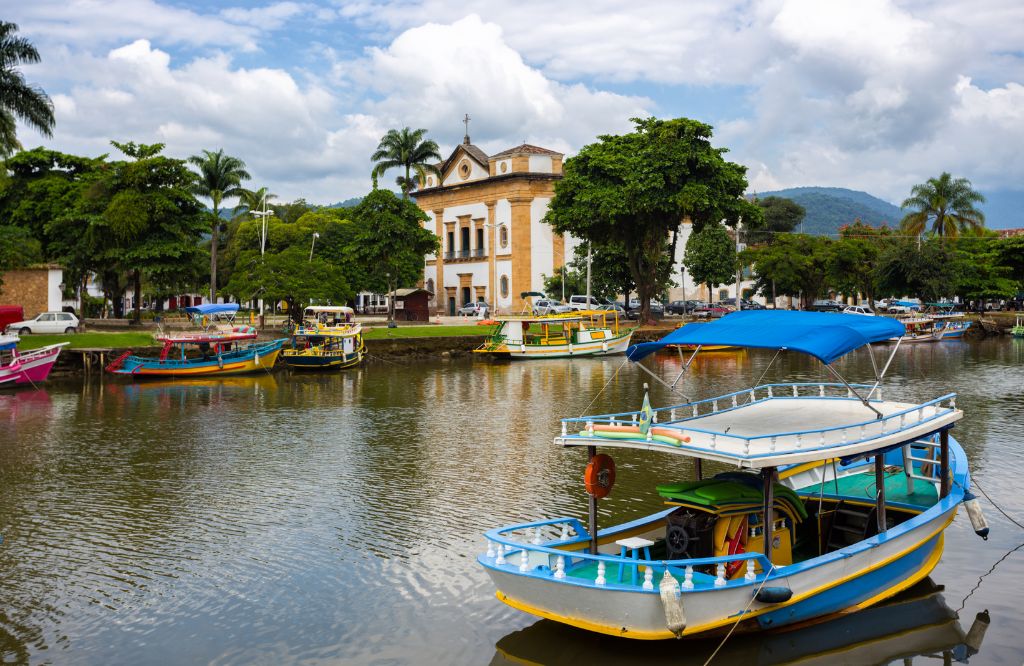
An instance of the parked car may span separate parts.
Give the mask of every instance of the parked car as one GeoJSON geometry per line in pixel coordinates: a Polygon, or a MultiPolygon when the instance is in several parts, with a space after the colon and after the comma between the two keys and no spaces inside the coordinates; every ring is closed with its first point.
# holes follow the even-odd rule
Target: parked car
{"type": "Polygon", "coordinates": [[[691,314],[695,309],[706,306],[706,302],[698,300],[677,300],[669,303],[666,307],[666,312],[673,314],[691,314]]]}
{"type": "Polygon", "coordinates": [[[5,330],[9,333],[27,334],[32,333],[75,333],[80,321],[74,314],[63,312],[43,312],[32,319],[15,322],[8,324],[5,330]]]}
{"type": "MultiPolygon", "coordinates": [[[[650,310],[652,315],[661,316],[665,314],[665,305],[655,299],[651,299],[650,304],[650,310]]],[[[635,311],[638,316],[640,309],[640,300],[637,298],[632,298],[629,302],[629,306],[628,311],[635,311]]]]}
{"type": "Polygon", "coordinates": [[[608,312],[611,316],[612,312],[617,319],[631,319],[636,317],[636,314],[628,312],[618,303],[608,303],[595,308],[597,312],[608,312]]]}
{"type": "Polygon", "coordinates": [[[841,311],[846,314],[857,314],[861,315],[874,316],[875,312],[867,305],[856,305],[854,306],[848,306],[841,311]]]}
{"type": "Polygon", "coordinates": [[[555,314],[561,314],[574,311],[571,307],[558,301],[551,299],[538,299],[534,304],[532,310],[533,314],[537,316],[555,314]]]}
{"type": "Polygon", "coordinates": [[[844,309],[845,305],[837,301],[830,299],[820,299],[813,302],[809,309],[812,311],[827,312],[840,312],[844,309]]]}
{"type": "Polygon", "coordinates": [[[490,309],[487,303],[483,301],[479,301],[477,302],[468,302],[463,307],[458,310],[458,315],[463,316],[468,316],[479,317],[477,316],[487,317],[490,309]]]}
{"type": "Polygon", "coordinates": [[[705,306],[696,309],[691,313],[695,316],[701,318],[719,318],[728,314],[733,311],[731,309],[722,307],[716,304],[706,304],[705,306]]]}
{"type": "Polygon", "coordinates": [[[589,296],[589,304],[587,295],[571,295],[568,302],[569,307],[573,310],[585,310],[596,309],[605,303],[593,296],[589,296]]]}
{"type": "MultiPolygon", "coordinates": [[[[766,307],[758,303],[745,299],[741,299],[741,305],[743,310],[762,310],[766,307]]],[[[724,307],[727,307],[733,310],[736,310],[736,298],[726,298],[721,300],[718,304],[724,307]]]]}

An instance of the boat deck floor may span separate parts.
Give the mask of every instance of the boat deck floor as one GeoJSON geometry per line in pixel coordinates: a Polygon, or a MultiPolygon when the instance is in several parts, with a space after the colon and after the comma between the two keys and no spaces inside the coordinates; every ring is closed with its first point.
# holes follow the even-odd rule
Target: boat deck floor
{"type": "MultiPolygon", "coordinates": [[[[934,484],[914,479],[914,493],[907,492],[907,479],[901,470],[895,473],[887,472],[885,476],[885,501],[924,507],[933,506],[938,500],[938,493],[934,484]]],[[[825,482],[824,492],[826,496],[838,496],[864,500],[870,502],[874,502],[876,489],[874,471],[843,476],[838,479],[838,492],[836,488],[836,482],[829,480],[825,482]]],[[[820,483],[797,490],[798,494],[805,497],[810,496],[817,497],[820,491],[820,483]]]]}

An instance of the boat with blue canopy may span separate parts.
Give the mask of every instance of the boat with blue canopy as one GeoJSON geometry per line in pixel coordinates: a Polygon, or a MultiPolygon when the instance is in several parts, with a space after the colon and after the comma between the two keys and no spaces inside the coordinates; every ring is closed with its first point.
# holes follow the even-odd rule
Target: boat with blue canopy
{"type": "Polygon", "coordinates": [[[527,613],[601,633],[639,639],[660,639],[734,630],[766,630],[871,607],[924,579],[942,557],[944,532],[963,503],[978,534],[987,538],[988,528],[972,494],[966,454],[949,432],[963,416],[953,392],[922,401],[883,395],[883,383],[900,343],[883,359],[876,359],[871,344],[904,335],[903,325],[895,319],[842,314],[766,310],[736,312],[704,326],[680,328],[656,342],[633,345],[627,359],[676,394],[686,371],[704,346],[728,345],[776,352],[753,386],[705,399],[689,399],[669,406],[652,407],[646,389],[639,409],[563,419],[556,445],[585,448],[589,457],[583,481],[589,498],[586,522],[576,517],[546,518],[487,531],[487,551],[477,558],[496,586],[499,600],[527,613]],[[615,460],[598,449],[630,448],[692,458],[696,479],[668,479],[656,488],[667,508],[616,526],[597,527],[598,503],[615,485],[615,460]],[[806,354],[820,361],[836,381],[761,383],[781,353],[806,354]],[[860,348],[870,355],[873,378],[869,383],[851,383],[837,370],[835,361],[860,348]],[[642,364],[643,359],[669,346],[681,355],[682,369],[670,383],[642,364]],[[703,475],[704,460],[730,466],[735,469],[712,476],[703,475]],[[680,345],[695,346],[686,360],[680,345]]]}

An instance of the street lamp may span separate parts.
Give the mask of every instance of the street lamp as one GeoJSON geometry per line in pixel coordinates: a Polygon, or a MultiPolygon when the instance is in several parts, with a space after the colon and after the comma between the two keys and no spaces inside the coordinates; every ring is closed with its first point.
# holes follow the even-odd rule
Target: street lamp
{"type": "Polygon", "coordinates": [[[250,214],[261,219],[261,232],[260,236],[261,256],[265,255],[265,249],[268,231],[267,226],[268,223],[267,218],[274,215],[274,211],[266,209],[266,193],[264,193],[261,202],[262,210],[250,211],[250,214]]]}
{"type": "Polygon", "coordinates": [[[311,249],[309,257],[309,261],[311,262],[316,239],[320,237],[320,235],[318,232],[314,232],[312,238],[311,249]]]}

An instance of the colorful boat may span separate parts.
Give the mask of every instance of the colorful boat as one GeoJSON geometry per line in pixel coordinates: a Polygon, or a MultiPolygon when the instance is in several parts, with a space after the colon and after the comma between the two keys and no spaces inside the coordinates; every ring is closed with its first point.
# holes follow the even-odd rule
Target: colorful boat
{"type": "Polygon", "coordinates": [[[970,327],[971,323],[967,321],[963,312],[957,312],[957,303],[941,302],[939,303],[927,303],[927,316],[935,321],[935,328],[940,331],[942,340],[962,338],[970,327]]]}
{"type": "Polygon", "coordinates": [[[607,321],[607,311],[579,311],[569,314],[560,315],[500,317],[495,319],[497,326],[489,338],[473,352],[514,359],[527,359],[610,355],[624,353],[628,347],[634,329],[628,328],[620,331],[618,318],[613,316],[611,325],[607,321]]]}
{"type": "Polygon", "coordinates": [[[560,517],[506,526],[486,532],[487,552],[477,558],[495,584],[499,600],[528,613],[599,633],[641,639],[664,639],[732,630],[767,630],[870,607],[905,590],[927,576],[941,558],[945,531],[963,502],[979,535],[989,534],[977,502],[971,495],[967,456],[948,432],[963,415],[952,392],[926,401],[882,399],[882,384],[896,349],[868,385],[848,383],[832,362],[863,346],[904,334],[903,324],[891,318],[773,310],[741,312],[705,326],[679,329],[659,341],[631,346],[627,357],[635,362],[670,344],[725,345],[804,353],[820,360],[838,382],[764,384],[702,400],[652,410],[645,393],[641,410],[564,419],[556,445],[586,448],[590,460],[584,478],[590,500],[586,524],[574,517],[560,517]],[[670,508],[616,526],[597,529],[597,501],[614,487],[615,463],[599,447],[636,449],[694,458],[697,480],[659,485],[657,489],[670,508]],[[702,461],[730,464],[737,470],[703,478],[702,461]]]}
{"type": "Polygon", "coordinates": [[[107,366],[106,370],[114,374],[138,377],[191,377],[232,375],[271,370],[286,339],[261,342],[255,342],[258,332],[252,325],[232,326],[234,316],[238,309],[238,304],[208,304],[185,309],[193,321],[204,325],[205,331],[176,334],[159,334],[153,337],[163,345],[159,357],[153,358],[135,356],[128,350],[107,366]]]}
{"type": "Polygon", "coordinates": [[[943,331],[941,327],[937,327],[936,320],[928,316],[916,315],[897,318],[905,329],[904,334],[890,338],[889,342],[901,341],[907,343],[937,342],[943,338],[943,331]]]}
{"type": "Polygon", "coordinates": [[[70,343],[65,342],[47,346],[24,352],[18,352],[17,345],[20,339],[17,335],[0,335],[0,387],[6,387],[28,385],[34,385],[46,380],[58,358],[62,348],[70,343]]]}
{"type": "Polygon", "coordinates": [[[344,306],[311,306],[305,310],[303,322],[294,329],[291,339],[291,347],[283,351],[282,360],[288,367],[299,370],[328,370],[348,368],[357,365],[362,361],[365,351],[360,324],[353,323],[354,310],[344,306]]]}

